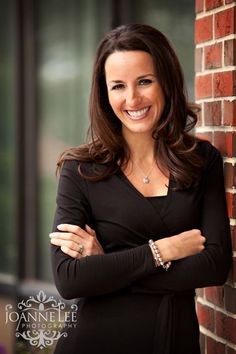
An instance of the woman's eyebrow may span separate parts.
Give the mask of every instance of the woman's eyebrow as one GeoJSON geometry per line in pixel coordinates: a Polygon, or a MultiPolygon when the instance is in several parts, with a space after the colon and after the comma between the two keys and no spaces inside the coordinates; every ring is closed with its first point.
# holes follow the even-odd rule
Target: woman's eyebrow
{"type": "Polygon", "coordinates": [[[113,83],[123,83],[123,81],[121,80],[112,80],[108,82],[108,84],[113,83]]]}
{"type": "MultiPolygon", "coordinates": [[[[137,77],[137,80],[139,80],[149,76],[156,77],[155,75],[150,73],[151,74],[140,75],[142,76],[137,77]]],[[[119,83],[123,83],[123,81],[121,80],[112,80],[108,82],[108,84],[117,83],[115,84],[119,83]]]]}
{"type": "Polygon", "coordinates": [[[146,74],[138,77],[137,79],[141,79],[147,77],[148,76],[157,77],[152,73],[148,73],[150,74],[146,74]]]}

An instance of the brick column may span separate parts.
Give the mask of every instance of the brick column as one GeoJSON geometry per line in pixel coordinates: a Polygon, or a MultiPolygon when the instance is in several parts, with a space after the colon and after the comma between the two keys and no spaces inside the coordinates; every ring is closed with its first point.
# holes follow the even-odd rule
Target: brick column
{"type": "Polygon", "coordinates": [[[200,325],[202,354],[236,354],[236,1],[228,0],[196,0],[195,41],[196,45],[195,56],[195,70],[196,74],[195,87],[196,102],[202,107],[198,126],[196,130],[198,136],[205,138],[213,143],[221,152],[224,158],[225,180],[228,209],[231,224],[234,254],[234,263],[228,280],[225,286],[199,289],[197,300],[197,308],[200,325]]]}

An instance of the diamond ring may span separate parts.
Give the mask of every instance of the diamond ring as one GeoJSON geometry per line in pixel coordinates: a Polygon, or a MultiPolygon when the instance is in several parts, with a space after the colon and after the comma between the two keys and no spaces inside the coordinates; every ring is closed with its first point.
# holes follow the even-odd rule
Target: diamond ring
{"type": "Polygon", "coordinates": [[[80,244],[79,247],[79,251],[78,252],[82,255],[84,251],[84,246],[80,244]]]}

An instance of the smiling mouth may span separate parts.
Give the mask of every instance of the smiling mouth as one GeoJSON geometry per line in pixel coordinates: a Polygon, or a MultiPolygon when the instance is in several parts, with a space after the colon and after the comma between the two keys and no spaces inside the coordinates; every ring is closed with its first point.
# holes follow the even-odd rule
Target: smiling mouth
{"type": "Polygon", "coordinates": [[[148,107],[146,107],[140,110],[134,110],[132,111],[128,110],[126,111],[130,117],[134,119],[138,119],[142,117],[150,110],[150,106],[148,107]]]}

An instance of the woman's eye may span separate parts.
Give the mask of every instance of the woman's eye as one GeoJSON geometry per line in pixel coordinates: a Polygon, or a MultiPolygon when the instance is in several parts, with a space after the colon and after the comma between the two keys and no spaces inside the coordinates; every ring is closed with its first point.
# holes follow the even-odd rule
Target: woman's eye
{"type": "Polygon", "coordinates": [[[123,84],[117,84],[115,85],[110,89],[115,90],[119,90],[125,87],[124,86],[123,84]]]}
{"type": "Polygon", "coordinates": [[[148,85],[152,83],[152,80],[148,79],[142,79],[139,81],[139,85],[143,86],[148,85]]]}

